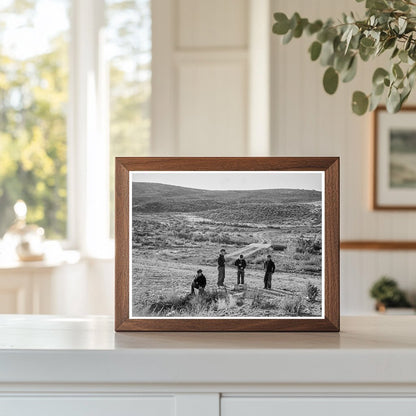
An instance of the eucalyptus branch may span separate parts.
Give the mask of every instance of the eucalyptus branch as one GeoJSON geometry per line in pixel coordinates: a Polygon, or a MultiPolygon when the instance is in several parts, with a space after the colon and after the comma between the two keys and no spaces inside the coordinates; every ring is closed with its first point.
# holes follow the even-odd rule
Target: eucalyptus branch
{"type": "Polygon", "coordinates": [[[338,87],[339,81],[348,82],[356,76],[358,60],[367,61],[385,53],[391,52],[390,60],[391,64],[388,68],[378,67],[373,75],[372,84],[372,91],[369,95],[357,90],[353,93],[352,108],[355,113],[360,115],[375,109],[387,91],[386,102],[389,112],[398,112],[414,87],[416,74],[416,2],[409,0],[365,0],[366,18],[357,20],[352,13],[346,15],[334,25],[334,21],[330,19],[325,22],[318,20],[312,22],[296,13],[290,19],[283,13],[274,13],[276,22],[273,26],[273,32],[279,35],[283,35],[283,43],[287,44],[294,38],[298,38],[306,34],[315,38],[309,49],[310,56],[313,61],[319,60],[320,64],[326,68],[323,79],[323,87],[328,94],[334,94],[338,87]]]}

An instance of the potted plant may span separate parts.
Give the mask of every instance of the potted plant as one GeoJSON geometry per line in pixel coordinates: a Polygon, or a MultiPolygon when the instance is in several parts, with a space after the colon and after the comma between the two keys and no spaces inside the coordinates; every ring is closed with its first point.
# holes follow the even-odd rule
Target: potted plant
{"type": "Polygon", "coordinates": [[[370,296],[376,300],[376,310],[380,312],[386,312],[387,308],[410,308],[411,305],[407,299],[405,294],[398,286],[397,282],[393,279],[386,276],[383,276],[378,280],[374,283],[370,290],[370,296]]]}

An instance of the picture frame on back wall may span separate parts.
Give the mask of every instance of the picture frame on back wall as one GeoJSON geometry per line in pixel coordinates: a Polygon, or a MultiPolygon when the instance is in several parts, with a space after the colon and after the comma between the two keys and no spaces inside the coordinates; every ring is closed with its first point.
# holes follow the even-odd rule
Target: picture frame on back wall
{"type": "Polygon", "coordinates": [[[399,113],[393,114],[388,113],[385,107],[379,107],[374,111],[373,120],[373,210],[416,210],[416,107],[404,107],[399,113]]]}
{"type": "Polygon", "coordinates": [[[115,331],[339,331],[339,157],[173,158],[124,158],[116,158],[115,281],[115,331]]]}

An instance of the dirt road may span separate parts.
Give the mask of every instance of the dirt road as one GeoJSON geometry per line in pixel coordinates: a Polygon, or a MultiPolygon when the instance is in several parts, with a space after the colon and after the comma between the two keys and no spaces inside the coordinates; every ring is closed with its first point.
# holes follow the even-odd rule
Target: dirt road
{"type": "Polygon", "coordinates": [[[267,243],[266,244],[260,243],[253,243],[246,246],[226,255],[226,257],[231,258],[236,258],[240,256],[242,254],[246,257],[248,257],[264,249],[267,249],[271,247],[271,244],[267,243]]]}

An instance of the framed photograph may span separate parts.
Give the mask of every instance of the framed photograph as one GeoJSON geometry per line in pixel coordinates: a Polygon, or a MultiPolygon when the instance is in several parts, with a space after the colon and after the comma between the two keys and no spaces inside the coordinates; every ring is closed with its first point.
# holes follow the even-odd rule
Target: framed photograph
{"type": "Polygon", "coordinates": [[[115,331],[339,331],[339,159],[335,157],[290,158],[268,157],[264,158],[116,158],[116,192],[115,331]]]}
{"type": "Polygon", "coordinates": [[[380,107],[374,113],[374,138],[373,161],[374,170],[373,181],[373,209],[406,210],[416,209],[416,107],[405,107],[399,113],[393,114],[388,113],[384,107],[380,107]]]}

